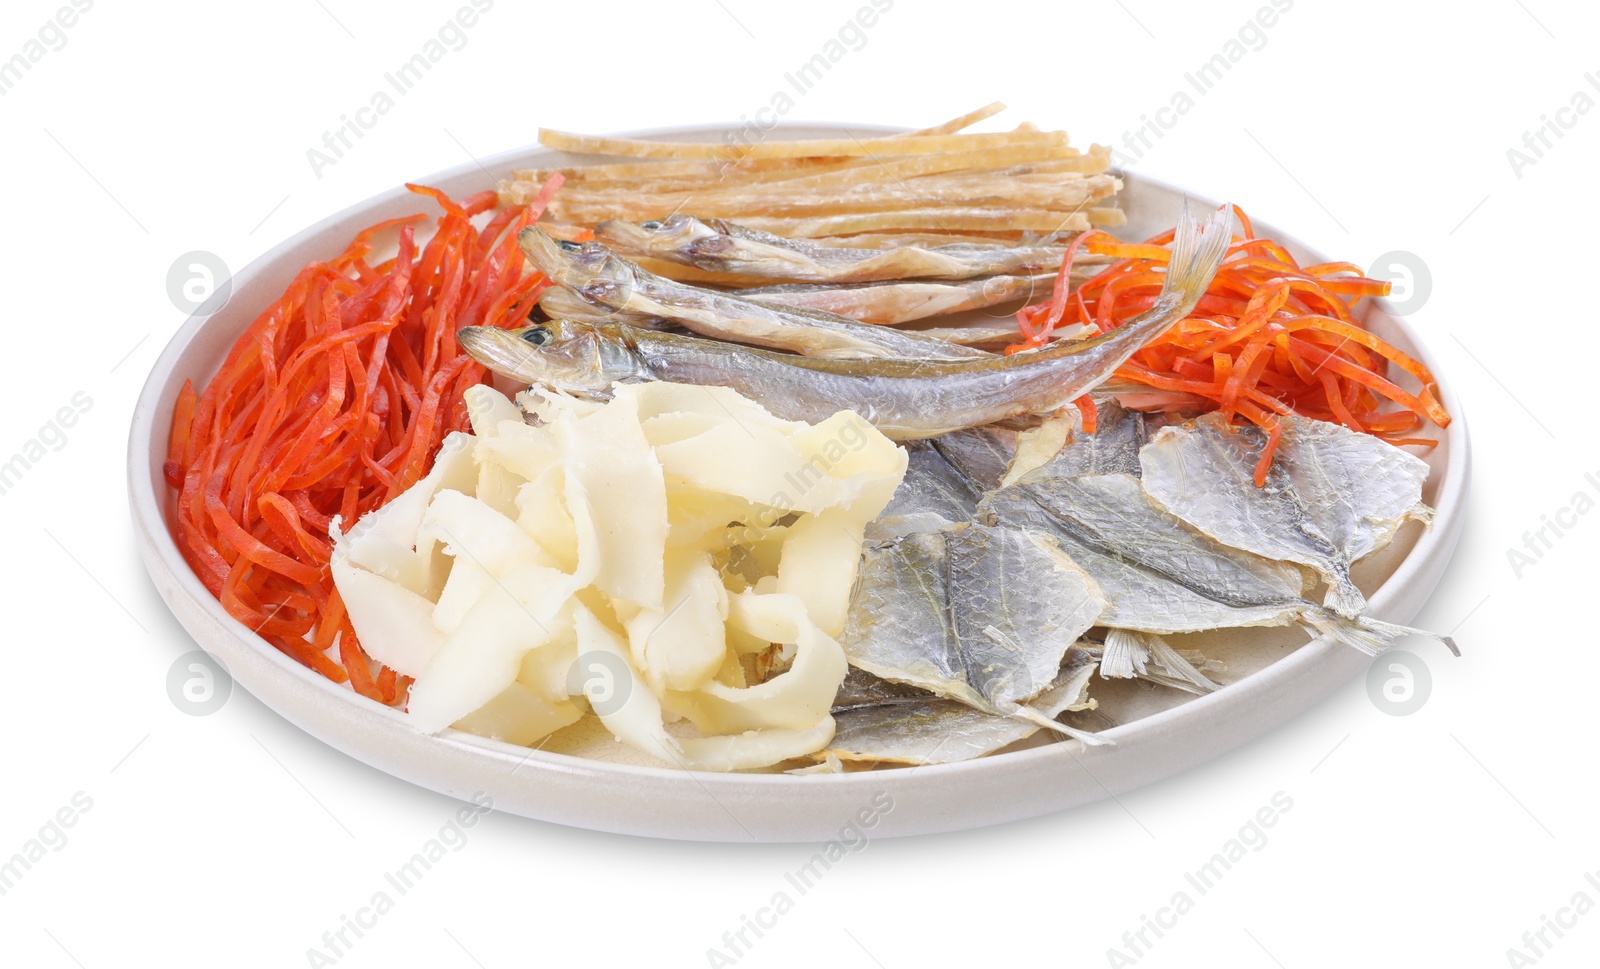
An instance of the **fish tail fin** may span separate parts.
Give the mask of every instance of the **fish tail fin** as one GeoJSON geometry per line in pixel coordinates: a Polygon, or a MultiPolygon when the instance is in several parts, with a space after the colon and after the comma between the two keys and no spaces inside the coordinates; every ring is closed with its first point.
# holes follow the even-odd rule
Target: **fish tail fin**
{"type": "Polygon", "coordinates": [[[1330,582],[1324,601],[1324,606],[1341,616],[1353,619],[1359,617],[1366,604],[1365,596],[1348,577],[1342,577],[1335,581],[1330,582]]]}
{"type": "Polygon", "coordinates": [[[1221,206],[1203,223],[1197,223],[1191,215],[1186,200],[1177,223],[1160,298],[1165,301],[1174,301],[1181,309],[1173,311],[1186,315],[1195,307],[1210,285],[1231,241],[1232,214],[1230,205],[1221,206]]]}
{"type": "Polygon", "coordinates": [[[1321,612],[1307,616],[1307,622],[1317,630],[1370,655],[1378,655],[1404,637],[1413,635],[1435,640],[1448,648],[1453,655],[1460,656],[1459,648],[1451,637],[1411,627],[1391,623],[1365,616],[1348,619],[1330,612],[1321,612]]]}
{"type": "Polygon", "coordinates": [[[1109,628],[1105,637],[1099,672],[1104,678],[1133,678],[1146,672],[1149,651],[1141,635],[1133,631],[1116,628],[1109,628]]]}
{"type": "Polygon", "coordinates": [[[1148,635],[1152,662],[1165,670],[1177,688],[1200,694],[1213,692],[1221,687],[1213,681],[1191,663],[1160,636],[1148,635]]]}
{"type": "Polygon", "coordinates": [[[1112,628],[1106,634],[1099,671],[1103,678],[1138,678],[1198,695],[1214,692],[1219,686],[1157,634],[1112,628]]]}

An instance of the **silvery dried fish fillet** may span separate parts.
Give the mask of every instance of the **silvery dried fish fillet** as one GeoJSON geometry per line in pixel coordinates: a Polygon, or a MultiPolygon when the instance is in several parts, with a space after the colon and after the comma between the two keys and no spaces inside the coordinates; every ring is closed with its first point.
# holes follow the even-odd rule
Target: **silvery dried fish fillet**
{"type": "Polygon", "coordinates": [[[1162,429],[1140,453],[1145,490],[1165,509],[1197,529],[1230,546],[1310,568],[1329,583],[1325,605],[1347,619],[1359,616],[1366,601],[1350,577],[1351,565],[1388,544],[1407,520],[1428,520],[1432,513],[1422,502],[1421,491],[1429,470],[1426,462],[1375,437],[1326,422],[1294,417],[1281,417],[1282,435],[1264,487],[1254,485],[1254,470],[1266,437],[1257,427],[1236,427],[1219,414],[1209,414],[1182,426],[1162,429]]]}
{"type": "Polygon", "coordinates": [[[1162,634],[1172,634],[1233,627],[1290,625],[1300,619],[1309,603],[1287,594],[1262,603],[1242,600],[1235,589],[1198,587],[1198,576],[1172,575],[1139,560],[1140,548],[1110,548],[1088,539],[1070,523],[1058,521],[1021,488],[1016,486],[988,495],[980,509],[998,523],[1042,531],[1054,538],[1062,551],[1093,578],[1109,602],[1098,622],[1104,626],[1162,634]]]}
{"type": "Polygon", "coordinates": [[[988,712],[1040,719],[1020,705],[1045,689],[1053,680],[1066,653],[1094,622],[1104,602],[1090,580],[1044,540],[1018,529],[973,525],[948,531],[915,534],[866,550],[845,629],[838,639],[853,665],[883,678],[920,687],[988,712]]]}
{"type": "MultiPolygon", "coordinates": [[[[1105,452],[1081,434],[1058,457],[1012,486],[988,491],[979,508],[980,520],[1042,531],[1052,536],[1062,551],[1093,577],[1109,601],[1099,625],[1162,635],[1246,626],[1274,626],[1302,623],[1374,655],[1404,635],[1419,634],[1436,638],[1455,651],[1450,639],[1368,617],[1348,618],[1304,598],[1305,578],[1297,567],[1227,546],[1192,529],[1153,502],[1133,474],[1073,474],[1073,469],[1125,463],[1127,442],[1109,444],[1105,452]]],[[[936,439],[934,444],[958,471],[980,485],[999,482],[1009,461],[1004,438],[984,428],[936,439]]]]}
{"type": "Polygon", "coordinates": [[[947,568],[955,636],[969,658],[983,657],[984,667],[968,666],[967,679],[988,701],[1002,707],[1034,697],[1059,669],[1064,655],[1093,624],[1106,604],[1090,578],[1068,560],[1047,540],[1020,530],[975,524],[946,534],[948,554],[947,568]]]}

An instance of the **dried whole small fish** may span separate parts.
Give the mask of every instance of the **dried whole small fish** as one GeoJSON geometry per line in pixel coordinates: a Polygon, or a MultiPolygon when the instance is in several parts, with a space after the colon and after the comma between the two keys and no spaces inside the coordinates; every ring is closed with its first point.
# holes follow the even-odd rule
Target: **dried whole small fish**
{"type": "Polygon", "coordinates": [[[658,258],[711,271],[810,282],[864,282],[921,278],[960,280],[983,276],[1050,271],[1061,264],[1063,247],[1017,247],[964,243],[928,248],[907,246],[885,250],[829,246],[785,238],[718,219],[704,220],[679,213],[662,220],[634,223],[611,219],[595,226],[595,238],[626,255],[658,258]]]}
{"type": "MultiPolygon", "coordinates": [[[[571,320],[581,322],[607,322],[622,323],[652,329],[679,329],[677,324],[661,317],[624,310],[615,310],[588,302],[574,291],[562,286],[552,286],[539,298],[539,306],[547,318],[571,320]]],[[[964,346],[1016,342],[1021,338],[1014,322],[992,324],[973,324],[949,327],[927,328],[911,331],[926,339],[937,339],[964,346]]],[[[756,296],[754,290],[734,290],[733,294],[754,302],[777,306],[785,304],[834,312],[839,311],[826,306],[807,307],[804,300],[779,299],[774,296],[756,296]]],[[[1070,327],[1057,331],[1057,338],[1077,338],[1086,334],[1070,327]]],[[[901,284],[882,284],[886,290],[901,284]]],[[[873,323],[886,322],[879,320],[866,320],[873,323]]],[[[841,314],[854,317],[853,312],[841,314]]]]}
{"type": "Polygon", "coordinates": [[[809,308],[873,324],[894,325],[944,314],[981,309],[1021,300],[1036,301],[1048,297],[1056,278],[1054,273],[1031,276],[999,275],[961,281],[911,280],[841,284],[798,283],[736,290],[737,296],[766,305],[809,308]]]}
{"type": "Polygon", "coordinates": [[[540,272],[590,305],[642,316],[670,319],[703,336],[827,359],[897,358],[954,360],[991,357],[988,353],[908,331],[866,324],[843,317],[804,308],[771,306],[742,299],[737,295],[671,280],[647,272],[598,243],[577,243],[554,239],[537,227],[528,227],[517,236],[524,253],[540,272]]]}
{"type": "Polygon", "coordinates": [[[1164,428],[1141,453],[1144,488],[1162,507],[1195,528],[1231,546],[1308,567],[1329,583],[1325,605],[1347,619],[1360,615],[1366,601],[1349,576],[1352,564],[1387,545],[1407,520],[1428,521],[1432,514],[1420,497],[1429,469],[1425,462],[1380,439],[1333,424],[1290,416],[1280,418],[1282,436],[1264,487],[1254,485],[1254,469],[1266,439],[1257,427],[1237,427],[1215,412],[1179,427],[1164,428]]]}
{"type": "MultiPolygon", "coordinates": [[[[513,331],[489,327],[466,327],[457,335],[472,357],[500,374],[568,393],[602,397],[616,381],[657,380],[730,387],[780,417],[816,423],[844,408],[858,413],[891,439],[916,439],[1027,415],[1057,411],[1107,378],[1139,348],[1188,315],[1208,287],[1229,241],[1229,210],[1216,211],[1203,228],[1185,213],[1179,223],[1162,291],[1151,309],[1101,337],[1005,356],[983,354],[973,359],[817,359],[614,325],[558,321],[513,331]]],[[[906,332],[847,321],[850,335],[906,332]]],[[[791,321],[775,328],[814,334],[822,330],[791,321]]],[[[673,317],[688,326],[701,325],[680,314],[673,317]]],[[[963,349],[931,340],[948,350],[963,349]]]]}

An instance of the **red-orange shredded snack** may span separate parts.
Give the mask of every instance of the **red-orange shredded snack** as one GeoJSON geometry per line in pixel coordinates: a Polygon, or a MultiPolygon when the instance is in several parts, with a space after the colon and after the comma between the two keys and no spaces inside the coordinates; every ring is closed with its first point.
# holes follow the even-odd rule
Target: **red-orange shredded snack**
{"type": "MultiPolygon", "coordinates": [[[[1281,432],[1277,415],[1292,414],[1332,422],[1399,444],[1432,444],[1412,436],[1425,419],[1443,428],[1452,420],[1438,399],[1438,384],[1429,369],[1365,329],[1351,311],[1360,297],[1388,295],[1389,283],[1364,277],[1353,263],[1330,263],[1301,267],[1278,242],[1256,236],[1247,215],[1234,208],[1245,235],[1234,238],[1216,277],[1191,315],[1141,350],[1115,372],[1118,378],[1171,394],[1172,409],[1216,411],[1253,422],[1267,432],[1268,440],[1254,474],[1258,486],[1264,484],[1281,432]],[[1391,366],[1415,377],[1422,388],[1414,395],[1387,378],[1391,366]]],[[[1152,307],[1161,288],[1174,232],[1169,230],[1139,244],[1123,243],[1098,230],[1079,235],[1068,248],[1050,300],[1020,309],[1016,320],[1025,339],[1008,353],[1044,345],[1063,320],[1108,332],[1152,307]],[[1067,289],[1072,261],[1080,249],[1118,259],[1070,294],[1067,289]]],[[[1079,400],[1087,430],[1093,431],[1092,402],[1079,400]]]]}
{"type": "Polygon", "coordinates": [[[530,205],[498,210],[480,230],[470,220],[496,206],[496,192],[479,193],[459,202],[430,187],[407,186],[444,209],[432,237],[417,251],[414,224],[422,215],[395,219],[364,229],[338,257],[304,267],[281,297],[255,319],[201,393],[186,382],[175,407],[164,476],[175,491],[177,543],[196,574],[232,615],[294,659],[378,702],[394,704],[405,695],[410,680],[375,662],[362,650],[330,574],[328,526],[336,514],[348,528],[362,514],[382,505],[425,475],[446,433],[468,427],[462,392],[485,379],[486,371],[461,351],[454,334],[463,325],[519,326],[549,282],[525,269],[516,233],[536,220],[561,182],[558,174],[530,205]],[[375,266],[368,260],[378,233],[398,228],[398,252],[375,266]]]}

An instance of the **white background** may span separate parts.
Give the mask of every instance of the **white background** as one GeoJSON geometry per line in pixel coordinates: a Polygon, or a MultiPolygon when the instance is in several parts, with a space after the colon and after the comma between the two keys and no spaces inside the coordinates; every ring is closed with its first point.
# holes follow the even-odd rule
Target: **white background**
{"type": "MultiPolygon", "coordinates": [[[[1506,152],[1581,91],[1600,100],[1594,11],[1546,0],[1456,5],[1297,0],[1250,53],[1138,162],[1137,170],[1242,205],[1330,254],[1365,266],[1392,249],[1418,254],[1432,272],[1431,296],[1411,316],[1467,406],[1476,452],[1470,522],[1455,563],[1417,623],[1456,634],[1463,659],[1418,645],[1435,679],[1429,703],[1404,719],[1377,710],[1359,679],[1274,734],[1205,767],[1103,804],[995,829],[872,844],[831,871],[738,965],[926,966],[961,962],[1096,966],[1278,791],[1294,801],[1269,838],[1155,945],[1139,966],[1496,966],[1580,890],[1599,903],[1600,837],[1593,822],[1594,582],[1600,515],[1586,515],[1519,579],[1506,551],[1600,480],[1595,446],[1595,169],[1600,111],[1561,116],[1575,122],[1543,157],[1515,172],[1506,152]]],[[[210,250],[236,270],[301,227],[397,183],[532,141],[539,126],[599,132],[750,116],[854,14],[855,0],[781,6],[738,0],[639,5],[496,3],[453,51],[337,164],[315,175],[305,154],[445,24],[456,4],[296,0],[266,5],[101,3],[0,100],[4,153],[4,388],[0,456],[19,451],[78,390],[94,402],[66,439],[2,497],[7,624],[0,690],[0,859],[16,851],[80,791],[92,801],[61,846],[0,897],[0,964],[108,969],[148,957],[166,966],[297,966],[447,820],[457,804],[364,767],[295,729],[240,689],[217,715],[190,718],[167,699],[167,667],[193,644],[166,611],[139,565],[125,508],[123,453],[129,410],[149,367],[184,317],[166,297],[166,272],[181,252],[210,250]]],[[[588,833],[492,813],[338,964],[501,968],[566,963],[694,965],[779,889],[812,848],[669,843],[588,833]]],[[[1180,3],[940,4],[898,1],[788,118],[927,125],[999,97],[1013,107],[989,127],[1026,120],[1117,145],[1251,18],[1257,3],[1180,3]]],[[[20,51],[58,7],[47,0],[9,0],[0,14],[0,60],[20,51]]],[[[1539,966],[1593,965],[1600,952],[1600,910],[1580,916],[1539,966]]]]}

